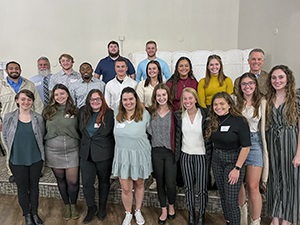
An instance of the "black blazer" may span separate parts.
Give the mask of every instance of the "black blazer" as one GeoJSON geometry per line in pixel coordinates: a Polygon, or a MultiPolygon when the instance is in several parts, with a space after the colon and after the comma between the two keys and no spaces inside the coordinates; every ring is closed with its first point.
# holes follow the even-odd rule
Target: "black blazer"
{"type": "MultiPolygon", "coordinates": [[[[97,162],[104,161],[110,159],[114,157],[114,152],[115,142],[113,133],[114,123],[114,117],[112,109],[108,109],[104,115],[104,119],[105,125],[102,121],[101,125],[91,138],[85,126],[80,126],[81,128],[82,137],[81,140],[80,155],[83,159],[88,160],[90,155],[92,161],[97,162]]],[[[80,111],[82,112],[84,107],[82,107],[80,111]]]]}

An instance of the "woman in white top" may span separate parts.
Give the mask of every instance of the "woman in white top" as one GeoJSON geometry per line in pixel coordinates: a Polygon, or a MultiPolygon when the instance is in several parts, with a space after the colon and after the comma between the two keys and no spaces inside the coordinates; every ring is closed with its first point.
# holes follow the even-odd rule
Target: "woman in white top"
{"type": "Polygon", "coordinates": [[[157,84],[162,83],[162,74],[160,65],[158,61],[152,60],[147,64],[146,71],[147,76],[146,80],[144,80],[140,81],[137,87],[136,91],[140,99],[141,103],[143,103],[146,108],[148,108],[151,104],[151,99],[154,88],[157,84]]]}
{"type": "MultiPolygon", "coordinates": [[[[237,94],[236,103],[237,107],[247,119],[250,128],[251,136],[251,144],[250,151],[245,162],[246,168],[246,186],[249,197],[248,201],[249,203],[249,209],[251,216],[251,225],[260,224],[260,218],[262,206],[262,198],[259,189],[259,184],[263,170],[262,182],[266,185],[268,174],[268,158],[265,134],[266,106],[266,100],[260,94],[256,77],[250,73],[244,73],[239,81],[239,91],[237,94]]],[[[245,188],[242,184],[239,197],[239,203],[241,210],[241,224],[246,225],[248,221],[247,216],[247,209],[245,188]]]]}

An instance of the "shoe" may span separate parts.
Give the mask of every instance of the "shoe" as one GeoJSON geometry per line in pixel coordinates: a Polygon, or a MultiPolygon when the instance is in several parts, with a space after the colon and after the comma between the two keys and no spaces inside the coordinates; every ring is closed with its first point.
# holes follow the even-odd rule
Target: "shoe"
{"type": "Polygon", "coordinates": [[[84,224],[91,222],[94,216],[96,215],[97,211],[97,206],[95,205],[93,206],[88,207],[87,215],[86,216],[83,221],[84,224]]]}
{"type": "Polygon", "coordinates": [[[106,216],[106,203],[105,205],[101,204],[99,206],[99,210],[97,214],[97,216],[100,220],[104,220],[106,216]]]}
{"type": "Polygon", "coordinates": [[[239,206],[240,210],[240,224],[244,225],[248,225],[248,211],[247,204],[246,202],[243,206],[239,206]]]}
{"type": "Polygon", "coordinates": [[[131,221],[133,216],[132,215],[130,212],[125,212],[126,214],[124,219],[122,223],[122,225],[131,225],[131,221]]]}
{"type": "Polygon", "coordinates": [[[79,218],[80,216],[76,206],[76,204],[71,204],[71,218],[74,220],[79,218]]]}
{"type": "Polygon", "coordinates": [[[43,225],[43,221],[42,220],[38,215],[39,214],[33,214],[32,216],[33,222],[34,220],[35,225],[43,225]]]}
{"type": "Polygon", "coordinates": [[[144,217],[143,217],[141,212],[139,208],[137,211],[136,209],[134,214],[136,222],[138,225],[143,225],[145,222],[144,217]]]}
{"type": "Polygon", "coordinates": [[[164,225],[166,223],[167,219],[167,217],[165,220],[161,220],[159,216],[158,218],[158,224],[160,225],[164,225]]]}
{"type": "Polygon", "coordinates": [[[64,208],[64,219],[67,220],[71,219],[71,208],[70,204],[66,204],[64,208]]]}
{"type": "Polygon", "coordinates": [[[169,220],[174,220],[176,217],[176,213],[172,214],[174,215],[168,214],[167,217],[169,220]]]}
{"type": "Polygon", "coordinates": [[[250,217],[250,222],[251,220],[250,225],[260,225],[261,223],[261,218],[259,217],[258,219],[254,220],[250,217]]]}
{"type": "Polygon", "coordinates": [[[10,183],[14,183],[15,181],[15,179],[13,175],[11,175],[8,180],[9,180],[10,183]]]}
{"type": "Polygon", "coordinates": [[[153,181],[149,187],[150,190],[153,190],[157,188],[157,185],[156,180],[157,179],[153,178],[153,181]]]}
{"type": "Polygon", "coordinates": [[[33,222],[32,215],[31,214],[27,214],[24,216],[25,220],[25,225],[35,225],[34,220],[33,222]]]}
{"type": "Polygon", "coordinates": [[[199,217],[198,221],[196,225],[204,225],[205,223],[205,214],[201,214],[203,215],[199,215],[199,217]]]}
{"type": "Polygon", "coordinates": [[[195,214],[194,210],[190,211],[189,210],[188,221],[188,225],[194,225],[195,223],[195,214]]]}

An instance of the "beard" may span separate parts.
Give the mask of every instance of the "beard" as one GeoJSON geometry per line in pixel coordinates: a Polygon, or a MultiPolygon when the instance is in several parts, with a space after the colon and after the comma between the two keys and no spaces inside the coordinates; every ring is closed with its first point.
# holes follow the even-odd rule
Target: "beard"
{"type": "Polygon", "coordinates": [[[115,58],[119,56],[119,50],[115,53],[108,52],[110,57],[115,58]]]}
{"type": "Polygon", "coordinates": [[[48,69],[38,69],[38,74],[42,75],[43,76],[47,76],[52,72],[48,69]]]}
{"type": "Polygon", "coordinates": [[[8,73],[8,77],[10,77],[12,79],[18,79],[20,77],[20,73],[16,72],[18,73],[8,73]]]}

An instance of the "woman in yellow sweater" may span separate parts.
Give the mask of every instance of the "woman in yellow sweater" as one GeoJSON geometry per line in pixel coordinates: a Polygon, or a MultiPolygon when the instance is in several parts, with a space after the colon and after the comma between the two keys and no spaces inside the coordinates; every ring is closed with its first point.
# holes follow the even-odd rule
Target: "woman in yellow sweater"
{"type": "Polygon", "coordinates": [[[223,73],[223,67],[221,57],[217,55],[210,55],[208,58],[207,62],[206,71],[206,76],[199,81],[198,86],[198,94],[200,102],[200,105],[205,108],[208,108],[211,104],[211,100],[214,94],[218,93],[219,92],[227,92],[228,94],[232,94],[233,92],[233,84],[232,80],[223,73]]]}

